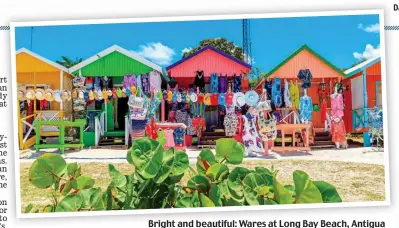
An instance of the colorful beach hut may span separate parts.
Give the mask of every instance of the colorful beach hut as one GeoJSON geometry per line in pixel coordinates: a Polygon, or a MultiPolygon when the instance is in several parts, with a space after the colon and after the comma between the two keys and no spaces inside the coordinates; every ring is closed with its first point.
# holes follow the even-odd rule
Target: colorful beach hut
{"type": "MultiPolygon", "coordinates": [[[[295,80],[300,81],[297,77],[300,70],[308,68],[312,75],[311,87],[307,89],[307,95],[311,97],[314,105],[319,103],[319,98],[318,91],[320,83],[325,82],[330,86],[330,91],[333,91],[332,87],[335,82],[342,80],[345,76],[342,70],[335,66],[333,64],[306,45],[303,45],[290,55],[279,64],[273,68],[266,74],[264,78],[255,85],[254,89],[260,94],[265,86],[266,80],[273,80],[276,76],[283,80],[286,79],[289,81],[295,80]]],[[[324,122],[321,121],[321,116],[320,112],[312,112],[312,123],[314,128],[325,128],[324,122]]],[[[304,91],[300,86],[300,96],[303,96],[304,91]]]]}
{"type": "Polygon", "coordinates": [[[367,60],[360,63],[345,71],[344,70],[345,75],[344,84],[351,88],[344,93],[346,130],[351,133],[363,133],[364,142],[364,146],[370,146],[370,137],[368,131],[369,126],[368,115],[370,112],[376,109],[381,108],[382,104],[382,95],[381,72],[381,60],[380,55],[367,60]]]}
{"type": "MultiPolygon", "coordinates": [[[[156,64],[144,58],[133,52],[127,50],[117,45],[114,45],[90,57],[69,69],[70,74],[86,77],[91,77],[110,78],[112,81],[113,87],[123,87],[123,79],[126,74],[132,74],[137,75],[149,73],[151,71],[155,70],[162,73],[162,68],[156,64]]],[[[120,98],[118,99],[113,99],[107,104],[103,104],[100,111],[102,111],[105,115],[105,125],[100,127],[103,129],[98,131],[103,131],[105,136],[125,136],[125,140],[129,132],[126,125],[126,114],[128,110],[127,98],[120,98]],[[122,120],[122,122],[118,124],[118,127],[115,126],[115,119],[122,120]]]]}
{"type": "MultiPolygon", "coordinates": [[[[68,73],[68,69],[33,52],[23,47],[16,52],[16,70],[18,87],[28,89],[30,88],[35,89],[70,90],[72,89],[72,75],[68,73]]],[[[59,136],[59,128],[50,126],[43,127],[39,130],[35,129],[35,121],[50,121],[61,120],[69,117],[72,112],[72,102],[62,102],[50,101],[43,105],[39,100],[33,100],[33,102],[22,101],[18,101],[21,108],[18,113],[19,133],[19,144],[21,149],[25,149],[30,147],[35,144],[35,135],[39,134],[42,136],[59,136]]]]}
{"type": "MultiPolygon", "coordinates": [[[[234,75],[246,75],[251,71],[251,66],[243,61],[228,54],[212,46],[206,46],[169,66],[166,69],[169,77],[171,77],[178,83],[179,87],[187,89],[194,83],[197,72],[203,72],[205,87],[205,92],[209,92],[209,86],[211,74],[227,76],[228,80],[232,79],[234,75]]],[[[219,117],[217,107],[211,107],[205,113],[206,127],[209,132],[213,127],[218,128],[223,128],[223,124],[219,117]]],[[[162,107],[164,107],[163,103],[162,107]]]]}

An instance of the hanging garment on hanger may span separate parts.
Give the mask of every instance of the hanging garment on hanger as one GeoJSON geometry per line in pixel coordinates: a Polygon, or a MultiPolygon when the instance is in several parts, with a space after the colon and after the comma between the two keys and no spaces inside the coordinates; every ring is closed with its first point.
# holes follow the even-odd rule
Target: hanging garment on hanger
{"type": "Polygon", "coordinates": [[[169,128],[164,130],[164,133],[166,140],[165,146],[168,148],[176,146],[175,145],[174,134],[173,136],[174,131],[173,129],[169,129],[169,128]]]}
{"type": "Polygon", "coordinates": [[[312,115],[313,109],[312,100],[310,96],[305,95],[300,98],[300,109],[299,107],[300,113],[300,119],[302,122],[305,121],[311,121],[312,119],[312,115]]]}
{"type": "Polygon", "coordinates": [[[124,76],[123,83],[123,87],[126,88],[132,88],[130,87],[135,86],[137,85],[136,80],[136,76],[133,74],[125,74],[124,76]]]}
{"type": "Polygon", "coordinates": [[[243,75],[245,76],[242,76],[241,86],[242,88],[242,92],[246,92],[250,89],[249,78],[248,80],[248,75],[243,75]]]}
{"type": "Polygon", "coordinates": [[[329,88],[327,83],[321,83],[319,86],[318,92],[320,105],[321,121],[324,122],[327,120],[327,115],[328,101],[330,97],[330,93],[329,88]]]}
{"type": "Polygon", "coordinates": [[[149,74],[142,74],[141,76],[142,86],[142,90],[144,94],[149,94],[150,92],[150,87],[149,74]]]}
{"type": "Polygon", "coordinates": [[[228,82],[228,78],[226,74],[225,76],[220,75],[219,78],[219,84],[218,82],[219,88],[219,93],[226,93],[227,91],[228,82]]]}
{"type": "Polygon", "coordinates": [[[111,77],[103,76],[105,77],[101,77],[102,88],[105,89],[111,89],[113,88],[112,79],[111,77]]]}
{"type": "Polygon", "coordinates": [[[282,96],[281,83],[281,79],[277,77],[275,77],[274,80],[272,87],[272,100],[276,107],[281,107],[282,103],[282,96]]]}
{"type": "Polygon", "coordinates": [[[266,116],[264,111],[258,111],[258,123],[259,130],[258,132],[262,140],[263,141],[267,141],[276,139],[277,135],[277,131],[276,127],[277,123],[274,117],[272,116],[269,117],[271,118],[267,118],[269,114],[267,112],[266,116]]]}
{"type": "Polygon", "coordinates": [[[196,130],[195,129],[192,124],[193,119],[191,115],[188,115],[187,119],[187,123],[188,123],[186,131],[187,131],[187,135],[191,135],[192,136],[197,134],[196,130]]]}
{"type": "Polygon", "coordinates": [[[291,103],[293,108],[297,109],[298,111],[299,107],[299,99],[300,101],[299,93],[299,89],[298,84],[292,81],[291,81],[289,86],[290,98],[291,103]]]}
{"type": "Polygon", "coordinates": [[[180,143],[180,145],[184,143],[184,139],[185,131],[183,128],[176,128],[176,130],[175,128],[173,132],[174,140],[175,144],[179,145],[180,143]]]}
{"type": "Polygon", "coordinates": [[[337,93],[339,94],[335,95],[337,96],[331,97],[331,111],[333,118],[342,118],[344,115],[344,109],[343,98],[342,94],[337,93]]]}
{"type": "Polygon", "coordinates": [[[200,88],[201,89],[205,87],[205,80],[204,71],[196,71],[196,77],[195,75],[194,85],[200,88]]]}
{"type": "Polygon", "coordinates": [[[298,74],[298,79],[302,80],[302,88],[306,89],[311,87],[311,83],[312,75],[309,69],[301,69],[298,74]]]}
{"type": "Polygon", "coordinates": [[[225,129],[225,132],[226,136],[234,136],[236,133],[237,126],[238,124],[238,120],[236,115],[233,111],[232,113],[227,113],[225,117],[224,118],[223,124],[225,129]]]}
{"type": "Polygon", "coordinates": [[[263,144],[261,139],[258,134],[256,127],[255,117],[251,114],[247,113],[247,114],[243,116],[244,124],[244,131],[243,138],[245,149],[245,156],[251,156],[255,154],[253,153],[262,153],[263,151],[263,144]]]}
{"type": "Polygon", "coordinates": [[[234,74],[233,79],[233,91],[234,93],[238,92],[242,92],[242,87],[241,85],[242,77],[241,75],[237,76],[238,75],[234,74]]]}
{"type": "Polygon", "coordinates": [[[346,142],[346,136],[345,138],[346,131],[344,121],[342,118],[344,115],[344,109],[343,98],[342,94],[339,93],[334,96],[331,96],[331,115],[332,113],[331,120],[331,127],[332,141],[338,143],[342,143],[346,142]]]}
{"type": "Polygon", "coordinates": [[[291,99],[290,97],[289,84],[286,78],[284,81],[284,100],[285,106],[286,108],[290,108],[292,107],[292,103],[290,99],[291,99]]]}
{"type": "Polygon", "coordinates": [[[272,96],[272,92],[273,82],[271,80],[267,80],[265,83],[264,87],[266,90],[268,98],[271,98],[272,96]]]}
{"type": "Polygon", "coordinates": [[[217,74],[215,73],[211,73],[210,78],[210,93],[214,93],[212,94],[218,93],[219,87],[218,88],[219,79],[217,74]]]}
{"type": "Polygon", "coordinates": [[[162,80],[161,77],[160,73],[156,71],[151,71],[149,74],[150,87],[157,91],[160,91],[161,89],[162,80]]]}

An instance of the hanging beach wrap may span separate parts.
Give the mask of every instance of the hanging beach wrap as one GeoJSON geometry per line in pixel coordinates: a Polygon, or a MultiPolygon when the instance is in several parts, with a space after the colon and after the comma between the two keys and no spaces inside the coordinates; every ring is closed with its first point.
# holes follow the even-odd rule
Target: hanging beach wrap
{"type": "Polygon", "coordinates": [[[298,74],[298,79],[302,80],[302,88],[306,89],[311,87],[311,83],[312,75],[309,69],[301,69],[298,74]]]}
{"type": "Polygon", "coordinates": [[[272,115],[270,119],[265,118],[264,112],[263,111],[258,113],[258,122],[259,130],[258,132],[263,141],[267,141],[276,139],[277,135],[276,122],[276,120],[272,115]]]}
{"type": "Polygon", "coordinates": [[[219,87],[218,88],[219,84],[218,86],[219,81],[218,83],[219,80],[218,75],[215,73],[213,73],[209,76],[211,76],[210,87],[210,93],[214,93],[212,94],[218,93],[219,87]]]}
{"type": "Polygon", "coordinates": [[[276,107],[280,107],[282,104],[282,100],[281,83],[281,79],[276,77],[274,80],[272,87],[272,100],[274,103],[276,107]]]}

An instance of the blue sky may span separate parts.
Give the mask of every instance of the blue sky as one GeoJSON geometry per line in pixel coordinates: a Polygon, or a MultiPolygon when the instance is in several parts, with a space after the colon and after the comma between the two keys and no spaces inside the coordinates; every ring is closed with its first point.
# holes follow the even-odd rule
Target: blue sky
{"type": "MultiPolygon", "coordinates": [[[[133,51],[158,64],[165,67],[181,59],[182,51],[197,46],[202,39],[224,37],[238,45],[242,46],[242,27],[241,20],[222,20],[218,21],[196,21],[140,23],[92,25],[49,26],[29,27],[16,27],[16,49],[24,47],[33,51],[53,61],[58,60],[64,55],[72,59],[79,57],[85,59],[112,45],[116,44],[128,50],[133,51]]],[[[368,58],[373,57],[379,53],[380,36],[379,29],[379,15],[357,15],[355,16],[335,16],[317,17],[285,18],[251,19],[252,54],[254,65],[263,71],[267,71],[274,67],[302,45],[306,44],[318,53],[340,68],[349,67],[363,57],[368,58]]]]}

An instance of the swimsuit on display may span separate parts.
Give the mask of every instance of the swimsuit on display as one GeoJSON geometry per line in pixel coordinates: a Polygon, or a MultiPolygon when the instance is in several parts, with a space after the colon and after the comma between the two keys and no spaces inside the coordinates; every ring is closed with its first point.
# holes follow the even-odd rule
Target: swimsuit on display
{"type": "Polygon", "coordinates": [[[226,93],[227,91],[227,84],[228,82],[227,75],[225,76],[220,75],[219,78],[219,93],[226,93]]]}
{"type": "Polygon", "coordinates": [[[304,69],[300,70],[297,77],[298,77],[298,79],[302,80],[302,88],[306,89],[311,87],[311,83],[312,75],[309,69],[304,69]]]}
{"type": "Polygon", "coordinates": [[[216,73],[212,73],[210,76],[210,93],[218,93],[218,89],[219,89],[218,85],[219,81],[218,76],[216,73]]]}
{"type": "Polygon", "coordinates": [[[307,96],[302,96],[300,99],[300,119],[303,121],[311,121],[312,119],[312,114],[313,108],[312,101],[311,97],[307,96]]]}
{"type": "Polygon", "coordinates": [[[280,78],[275,77],[274,80],[272,88],[272,100],[274,103],[276,107],[280,107],[282,104],[282,99],[281,86],[281,82],[280,78]]]}
{"type": "Polygon", "coordinates": [[[242,92],[241,81],[242,76],[240,75],[241,76],[236,76],[234,73],[233,79],[234,83],[233,81],[234,85],[233,86],[233,90],[234,94],[236,92],[242,92]]]}
{"type": "Polygon", "coordinates": [[[196,74],[194,82],[194,85],[200,88],[201,89],[205,87],[204,72],[205,71],[197,71],[196,74]]]}

